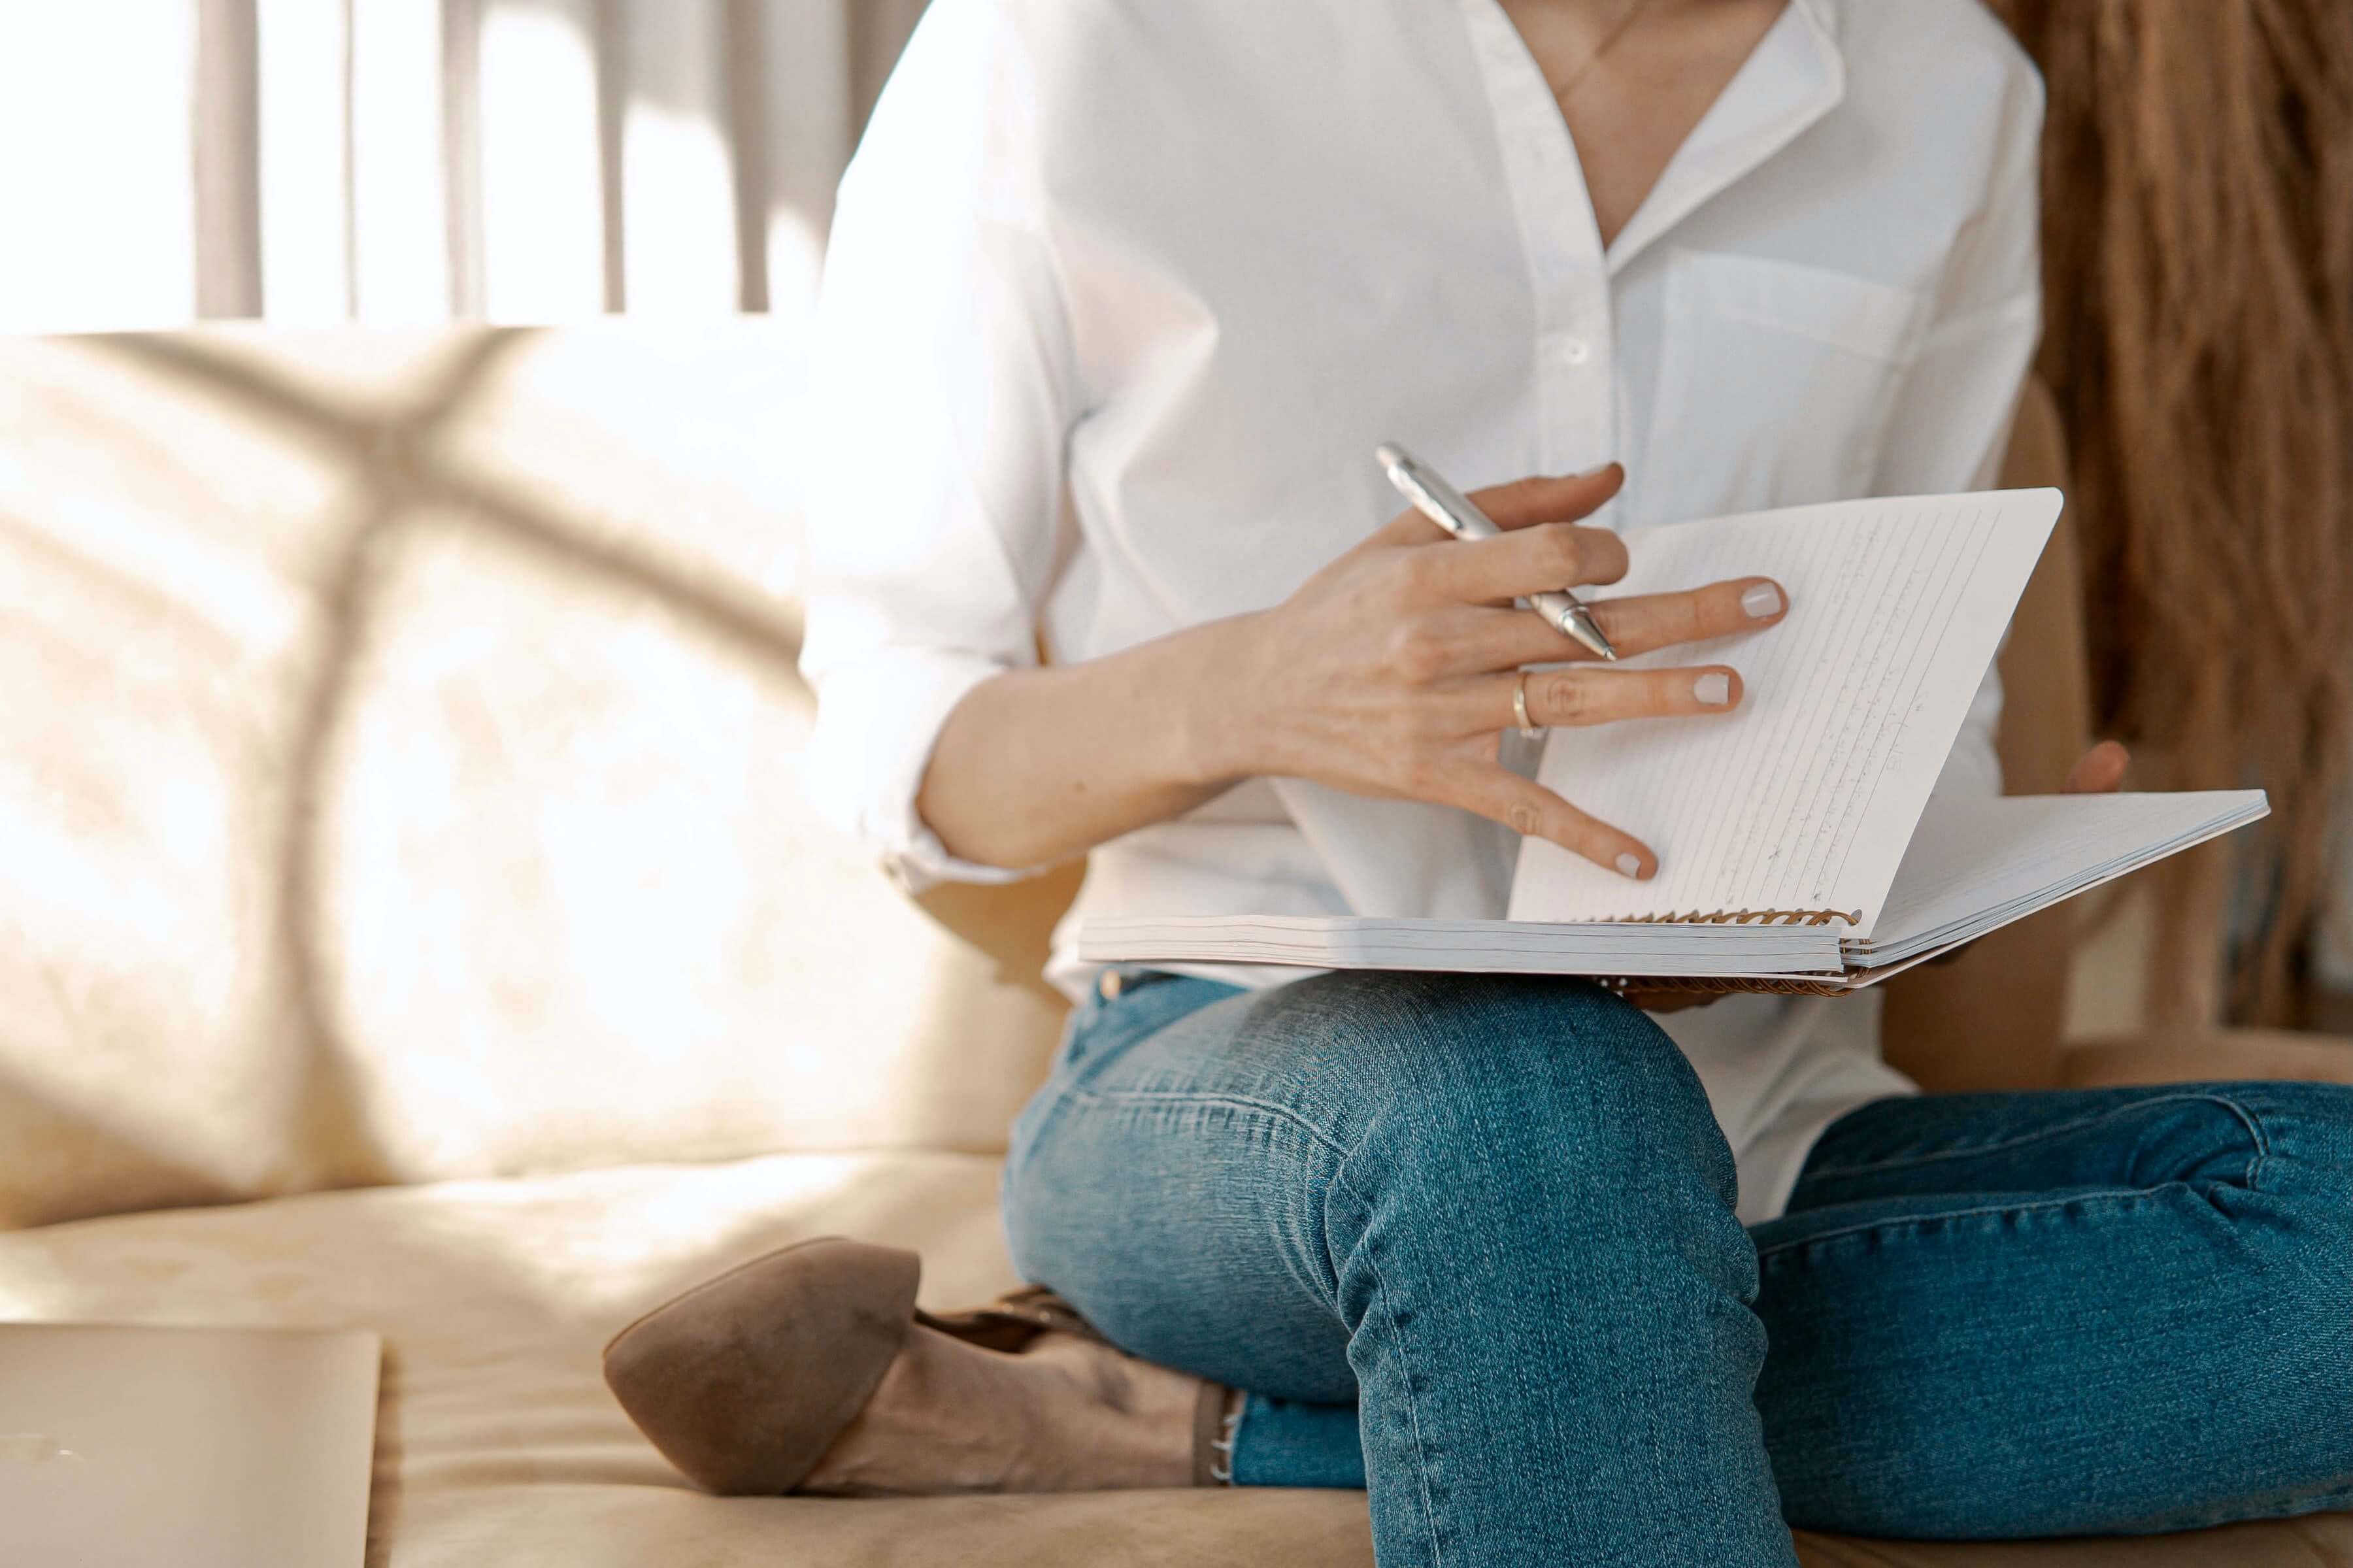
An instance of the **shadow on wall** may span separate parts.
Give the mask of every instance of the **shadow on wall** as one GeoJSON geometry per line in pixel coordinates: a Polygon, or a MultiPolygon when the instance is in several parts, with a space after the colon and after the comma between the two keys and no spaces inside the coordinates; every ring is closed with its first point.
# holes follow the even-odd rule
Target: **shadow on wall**
{"type": "Polygon", "coordinates": [[[286,982],[301,1032],[312,1043],[302,1101],[312,1121],[306,1142],[336,1152],[334,1164],[320,1175],[329,1184],[376,1179],[390,1163],[353,1112],[360,1099],[343,1074],[354,1056],[318,941],[324,925],[316,822],[327,765],[351,689],[355,655],[367,640],[375,565],[386,558],[394,533],[437,509],[458,510],[480,526],[663,600],[762,662],[789,672],[798,656],[798,626],[770,607],[733,597],[712,583],[688,578],[668,563],[592,539],[524,496],[470,478],[437,458],[437,436],[461,417],[500,363],[533,334],[523,329],[482,331],[410,404],[372,409],[336,405],[293,378],[185,339],[131,333],[90,341],[189,381],[332,453],[359,476],[360,509],[345,528],[322,594],[324,637],[289,750],[277,934],[286,982]]]}
{"type": "Polygon", "coordinates": [[[859,1146],[996,1150],[1052,1043],[1062,1006],[1036,980],[1039,958],[984,906],[920,913],[805,805],[798,777],[812,704],[797,674],[801,566],[791,447],[798,346],[788,325],[745,319],[702,329],[226,331],[0,343],[0,679],[37,695],[0,715],[0,851],[16,874],[0,919],[0,1110],[13,1150],[40,1152],[0,1166],[0,1226],[350,1184],[859,1146]]]}

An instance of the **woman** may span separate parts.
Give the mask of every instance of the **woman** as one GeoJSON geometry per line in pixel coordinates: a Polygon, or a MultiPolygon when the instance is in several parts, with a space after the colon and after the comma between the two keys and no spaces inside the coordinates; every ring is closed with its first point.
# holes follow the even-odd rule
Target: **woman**
{"type": "MultiPolygon", "coordinates": [[[[1705,659],[1635,677],[1577,666],[1578,650],[1507,601],[1546,588],[1613,582],[1651,523],[1765,506],[1989,483],[2036,331],[2036,79],[1973,0],[935,0],[844,184],[826,287],[810,639],[820,788],[903,878],[995,880],[1091,853],[1074,914],[1500,914],[1514,834],[1537,834],[1638,879],[1670,855],[1528,782],[1514,697],[1541,723],[1707,722],[1744,695],[1705,659]],[[1462,544],[1394,510],[1368,454],[1392,435],[1464,479],[1525,478],[1481,494],[1507,535],[1462,544]]],[[[1004,1197],[1016,1262],[1053,1293],[962,1321],[912,1317],[913,1260],[843,1242],[790,1250],[723,1278],[623,1333],[607,1363],[623,1403],[688,1473],[723,1490],[909,1491],[1186,1484],[1366,1486],[1382,1563],[1794,1563],[1787,1522],[1869,1533],[1954,1537],[2165,1530],[2353,1500],[2353,1105],[2338,1089],[2280,1084],[1925,1100],[1877,1059],[1873,1003],[1746,997],[1658,1016],[1575,982],[1203,968],[1099,971],[1077,960],[1065,925],[1051,975],[1082,1004],[1051,1079],[1017,1126],[1004,1197]]],[[[1636,651],[1772,633],[1780,587],[1746,578],[1600,605],[1611,639],[1636,651]]],[[[1997,790],[1989,684],[1941,787],[1997,790]]],[[[2114,787],[2114,749],[2085,759],[2084,786],[2114,787]]]]}

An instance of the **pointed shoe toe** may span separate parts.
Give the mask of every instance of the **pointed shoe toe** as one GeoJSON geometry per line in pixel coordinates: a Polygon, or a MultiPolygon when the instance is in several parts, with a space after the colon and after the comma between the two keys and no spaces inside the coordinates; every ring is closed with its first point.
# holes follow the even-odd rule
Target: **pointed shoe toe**
{"type": "Polygon", "coordinates": [[[686,1292],[623,1330],[606,1349],[603,1365],[607,1384],[638,1427],[679,1470],[707,1490],[726,1495],[776,1495],[795,1489],[868,1403],[913,1323],[921,1258],[912,1252],[828,1237],[768,1254],[686,1292]]]}

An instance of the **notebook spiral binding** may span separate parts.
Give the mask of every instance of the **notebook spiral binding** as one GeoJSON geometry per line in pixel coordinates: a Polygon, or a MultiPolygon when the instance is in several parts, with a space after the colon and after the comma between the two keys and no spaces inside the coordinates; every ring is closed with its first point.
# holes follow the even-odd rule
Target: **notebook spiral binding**
{"type": "MultiPolygon", "coordinates": [[[[1835,995],[1844,994],[1845,987],[1829,982],[1797,979],[1725,981],[1687,975],[1683,977],[1595,977],[1595,984],[1617,993],[1677,993],[1715,994],[1758,992],[1791,995],[1835,995]]],[[[1620,923],[1641,924],[1655,923],[1725,925],[1819,926],[1839,923],[1851,927],[1861,925],[1861,912],[1829,910],[1745,910],[1689,912],[1622,918],[1620,923]]]]}
{"type": "Polygon", "coordinates": [[[1856,927],[1862,923],[1862,912],[1830,910],[1734,910],[1699,911],[1617,918],[1609,923],[1627,923],[1721,924],[1785,926],[1797,925],[1818,926],[1839,922],[1856,927]]]}
{"type": "Polygon", "coordinates": [[[1691,994],[1715,995],[1759,993],[1771,994],[1834,996],[1847,994],[1848,987],[1830,982],[1788,978],[1751,978],[1734,981],[1695,976],[1654,977],[1598,976],[1586,977],[1602,989],[1621,994],[1691,994]]]}

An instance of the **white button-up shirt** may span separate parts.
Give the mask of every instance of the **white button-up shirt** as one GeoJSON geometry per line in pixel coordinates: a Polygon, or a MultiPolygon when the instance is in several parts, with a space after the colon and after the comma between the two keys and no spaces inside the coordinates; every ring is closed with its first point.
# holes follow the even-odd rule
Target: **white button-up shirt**
{"type": "MultiPolygon", "coordinates": [[[[949,858],[913,804],[940,726],[972,686],[1009,667],[1096,658],[1198,622],[1271,606],[1400,509],[1370,456],[1380,439],[1401,440],[1464,488],[1622,460],[1627,487],[1598,521],[1629,534],[1673,520],[1834,499],[1963,489],[1991,482],[2038,328],[2036,169],[2042,89],[2026,58],[1974,0],[1792,0],[1611,245],[1601,245],[1571,136],[1536,64],[1494,0],[934,0],[888,89],[841,191],[818,320],[809,520],[813,584],[804,668],[821,697],[811,774],[820,801],[908,880],[1008,876],[949,858]]],[[[1273,779],[1097,848],[1073,915],[1274,913],[1500,918],[1514,848],[1507,832],[1466,813],[1273,779]]],[[[1662,1018],[1696,1066],[1740,1164],[1744,1218],[1778,1213],[1820,1129],[1856,1103],[1910,1087],[1877,1059],[1875,1000],[1741,997],[1662,1018]]],[[[1947,786],[1998,790],[1990,682],[1947,771],[1947,786]]],[[[1065,926],[1051,973],[1073,995],[1090,982],[1065,926]]],[[[1262,985],[1299,973],[1237,968],[1219,977],[1262,985]]]]}

